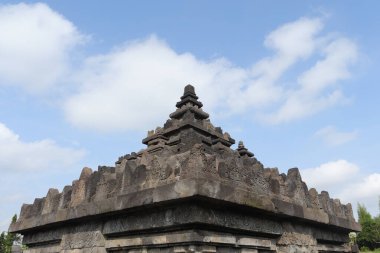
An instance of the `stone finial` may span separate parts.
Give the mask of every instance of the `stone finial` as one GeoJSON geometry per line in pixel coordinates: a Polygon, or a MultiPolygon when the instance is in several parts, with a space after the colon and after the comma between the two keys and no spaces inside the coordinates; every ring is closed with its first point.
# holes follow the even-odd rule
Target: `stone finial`
{"type": "Polygon", "coordinates": [[[177,107],[176,111],[172,113],[169,115],[171,119],[183,120],[188,121],[198,121],[207,119],[209,116],[209,114],[203,111],[201,108],[203,105],[199,100],[198,102],[198,96],[195,94],[194,87],[190,85],[187,85],[184,90],[184,93],[182,97],[181,95],[180,101],[176,103],[176,107],[177,107]]]}
{"type": "Polygon", "coordinates": [[[184,91],[184,96],[188,94],[192,94],[192,95],[196,96],[195,91],[194,85],[193,87],[191,84],[189,84],[185,86],[184,91]]]}
{"type": "Polygon", "coordinates": [[[248,151],[247,147],[246,149],[243,142],[241,141],[239,141],[237,151],[239,152],[240,156],[245,156],[245,155],[249,157],[253,157],[255,155],[252,152],[248,151]]]}
{"type": "Polygon", "coordinates": [[[179,101],[176,105],[177,108],[181,108],[182,106],[188,104],[189,102],[191,106],[195,106],[199,108],[200,108],[204,105],[199,101],[198,100],[198,96],[196,95],[194,86],[193,86],[189,84],[184,88],[184,92],[183,96],[180,97],[181,101],[179,101]]]}

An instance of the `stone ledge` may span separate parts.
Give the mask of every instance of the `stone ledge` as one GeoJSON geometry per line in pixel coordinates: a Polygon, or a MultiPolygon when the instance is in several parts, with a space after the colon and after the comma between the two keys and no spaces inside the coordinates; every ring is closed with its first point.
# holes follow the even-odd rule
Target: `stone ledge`
{"type": "Polygon", "coordinates": [[[96,216],[107,215],[140,207],[188,198],[199,196],[206,198],[210,198],[217,201],[224,201],[261,211],[270,214],[301,219],[309,222],[335,226],[350,231],[359,231],[360,227],[356,222],[327,214],[322,210],[312,209],[277,199],[272,199],[267,196],[256,196],[246,188],[239,188],[234,185],[228,183],[215,180],[209,180],[201,178],[190,178],[177,181],[173,183],[143,190],[98,201],[83,203],[77,206],[58,210],[54,212],[31,218],[22,219],[11,225],[9,232],[17,232],[55,224],[96,216]]]}
{"type": "Polygon", "coordinates": [[[106,242],[105,246],[108,250],[124,248],[132,248],[144,246],[157,247],[161,246],[176,245],[180,244],[184,245],[189,244],[200,244],[207,243],[213,245],[219,245],[239,247],[259,248],[260,249],[275,250],[275,240],[260,238],[261,237],[245,236],[240,236],[231,234],[210,232],[212,231],[185,230],[187,231],[182,231],[160,234],[150,234],[142,236],[141,235],[129,236],[125,236],[114,238],[109,238],[106,242]]]}
{"type": "Polygon", "coordinates": [[[280,222],[268,219],[267,217],[259,216],[228,209],[218,209],[205,205],[203,206],[192,202],[183,204],[177,206],[159,209],[146,210],[144,213],[136,212],[130,215],[126,215],[115,218],[111,218],[106,221],[103,226],[103,234],[107,236],[112,236],[120,234],[133,233],[141,233],[141,231],[150,231],[158,229],[162,230],[175,229],[182,229],[191,226],[204,227],[206,226],[210,228],[215,227],[222,229],[245,231],[247,233],[265,234],[271,237],[280,236],[283,232],[282,227],[280,222]]]}

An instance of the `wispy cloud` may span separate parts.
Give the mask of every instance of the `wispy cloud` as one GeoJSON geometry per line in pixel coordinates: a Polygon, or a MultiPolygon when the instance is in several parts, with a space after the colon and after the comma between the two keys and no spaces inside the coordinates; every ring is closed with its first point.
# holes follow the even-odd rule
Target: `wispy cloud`
{"type": "Polygon", "coordinates": [[[315,132],[315,136],[320,138],[329,146],[338,146],[347,143],[356,139],[358,134],[357,131],[345,132],[338,131],[335,127],[331,126],[327,126],[315,132]]]}
{"type": "MultiPolygon", "coordinates": [[[[296,82],[295,88],[285,93],[283,98],[284,102],[280,105],[278,109],[268,115],[262,117],[270,123],[278,123],[291,121],[311,115],[345,100],[341,89],[335,85],[339,82],[350,77],[349,67],[356,61],[357,55],[357,49],[355,44],[347,38],[338,38],[331,41],[319,44],[319,51],[324,55],[324,59],[317,61],[311,68],[300,74],[296,82]]],[[[316,42],[323,41],[322,37],[316,38],[316,42]]]]}

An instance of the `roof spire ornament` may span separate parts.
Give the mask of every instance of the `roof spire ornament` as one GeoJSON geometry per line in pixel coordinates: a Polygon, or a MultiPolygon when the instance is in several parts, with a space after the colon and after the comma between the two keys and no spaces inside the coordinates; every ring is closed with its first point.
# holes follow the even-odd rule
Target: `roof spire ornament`
{"type": "Polygon", "coordinates": [[[198,96],[196,95],[194,86],[193,86],[189,84],[185,86],[183,96],[180,97],[181,101],[177,102],[176,106],[177,108],[181,108],[182,106],[187,104],[189,103],[193,106],[198,106],[196,107],[200,108],[204,105],[199,101],[198,100],[198,96]]]}
{"type": "Polygon", "coordinates": [[[148,146],[149,152],[155,152],[161,150],[165,147],[172,147],[183,152],[192,148],[196,144],[206,145],[209,149],[216,146],[224,148],[229,147],[236,142],[229,134],[225,132],[219,127],[214,127],[209,120],[209,114],[202,110],[203,104],[198,100],[198,96],[196,95],[194,86],[189,84],[185,86],[183,95],[181,96],[180,101],[176,103],[176,110],[170,114],[170,119],[166,121],[163,128],[160,128],[160,131],[149,131],[147,137],[142,142],[148,146]]]}
{"type": "Polygon", "coordinates": [[[171,114],[170,113],[170,118],[175,119],[180,119],[188,117],[193,118],[200,120],[208,119],[209,115],[209,114],[203,111],[201,108],[203,106],[202,102],[198,101],[198,97],[195,92],[194,86],[193,86],[189,84],[185,86],[183,96],[181,96],[180,101],[176,103],[177,110],[171,114]]]}
{"type": "Polygon", "coordinates": [[[241,156],[243,156],[247,155],[248,157],[252,157],[255,155],[252,152],[248,151],[247,147],[246,149],[243,142],[244,141],[239,141],[237,150],[241,156]]]}

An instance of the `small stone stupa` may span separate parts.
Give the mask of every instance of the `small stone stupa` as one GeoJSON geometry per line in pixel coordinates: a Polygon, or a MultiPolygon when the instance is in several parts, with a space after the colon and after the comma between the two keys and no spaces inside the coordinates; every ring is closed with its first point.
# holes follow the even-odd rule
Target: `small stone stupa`
{"type": "Polygon", "coordinates": [[[61,192],[51,188],[45,197],[35,199],[34,204],[23,204],[18,222],[11,225],[8,231],[23,234],[23,244],[27,245],[26,253],[171,253],[200,252],[204,253],[325,252],[352,252],[348,240],[348,232],[360,230],[360,226],[354,221],[351,204],[344,205],[337,199],[331,199],[326,191],[319,193],[314,189],[308,189],[297,168],[290,169],[287,174],[280,174],[277,169],[265,168],[240,141],[236,150],[230,148],[236,141],[219,127],[213,127],[192,86],[188,85],[170,118],[163,126],[148,132],[148,136],[142,141],[148,147],[137,153],[128,154],[119,158],[114,167],[99,167],[97,172],[85,167],[79,178],[61,192]]]}

